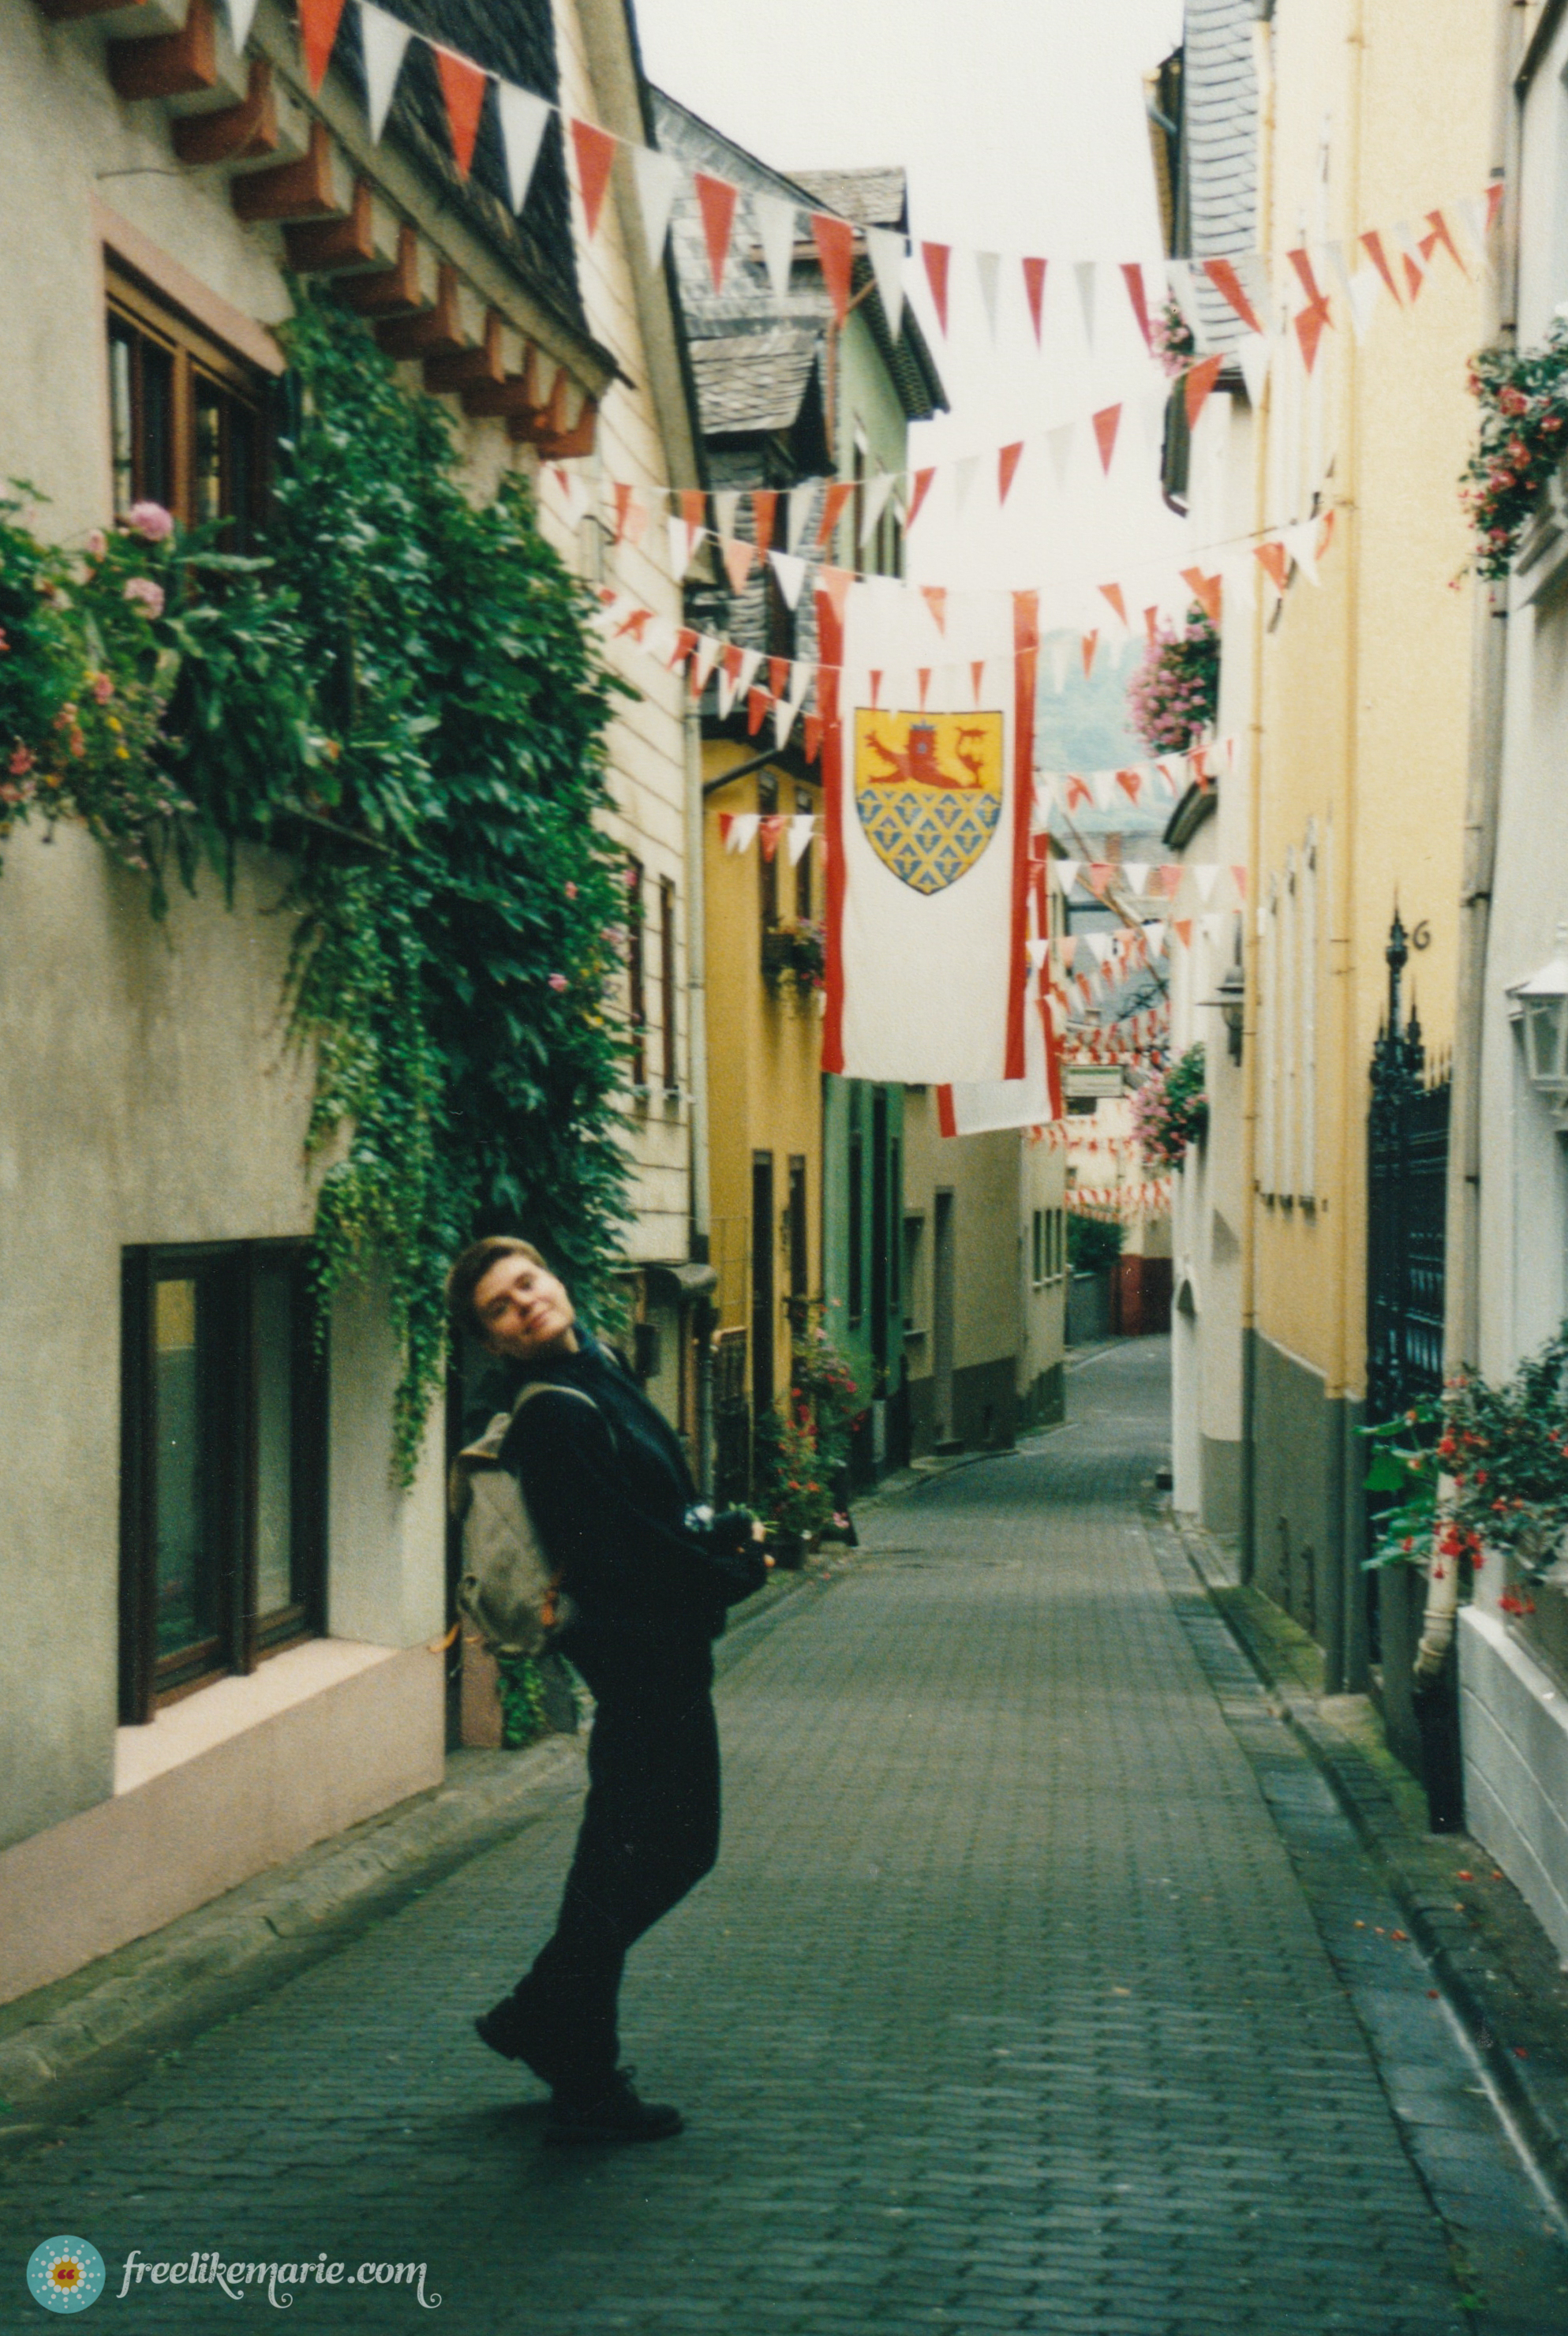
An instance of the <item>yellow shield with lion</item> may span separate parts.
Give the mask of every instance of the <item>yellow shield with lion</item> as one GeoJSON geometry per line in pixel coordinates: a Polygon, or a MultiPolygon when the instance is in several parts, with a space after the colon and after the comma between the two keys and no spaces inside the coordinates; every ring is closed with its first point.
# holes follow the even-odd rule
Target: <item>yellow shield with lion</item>
{"type": "Polygon", "coordinates": [[[854,717],[854,797],[862,829],[876,855],[901,882],[928,897],[949,888],[980,859],[998,828],[1003,803],[1003,716],[1000,712],[927,715],[860,708],[854,717]]]}

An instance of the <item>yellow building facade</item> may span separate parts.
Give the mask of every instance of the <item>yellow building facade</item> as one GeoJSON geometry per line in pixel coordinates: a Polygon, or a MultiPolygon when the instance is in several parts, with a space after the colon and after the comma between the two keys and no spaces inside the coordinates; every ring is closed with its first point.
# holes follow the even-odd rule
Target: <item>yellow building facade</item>
{"type": "Polygon", "coordinates": [[[711,1261],[717,1272],[714,1395],[716,1459],[722,1490],[738,1490],[745,1482],[749,1426],[790,1383],[792,1330],[822,1290],[823,1151],[819,994],[807,971],[787,962],[788,934],[820,921],[822,909],[821,843],[814,839],[792,866],[786,832],[774,831],[771,857],[759,832],[740,851],[726,848],[729,819],[821,817],[821,784],[795,752],[757,768],[754,749],[731,736],[713,735],[703,741],[703,763],[711,1261]]]}
{"type": "Polygon", "coordinates": [[[1429,211],[1485,189],[1493,163],[1495,10],[1466,0],[1281,0],[1257,39],[1261,246],[1276,258],[1275,358],[1250,433],[1257,530],[1312,524],[1282,601],[1261,583],[1250,614],[1228,613],[1224,655],[1250,660],[1253,719],[1250,754],[1243,1282],[1243,1545],[1252,1578],[1321,1642],[1331,1688],[1361,1689],[1382,1660],[1395,1675],[1407,1619],[1366,1591],[1363,1415],[1367,1383],[1368,1114],[1373,1048],[1388,997],[1388,946],[1397,909],[1412,945],[1403,991],[1436,1055],[1451,1041],[1471,692],[1473,608],[1458,483],[1474,433],[1466,369],[1484,333],[1485,287],[1435,244],[1411,288],[1398,228],[1420,255],[1429,211]],[[1335,243],[1350,272],[1369,260],[1361,235],[1378,228],[1404,298],[1383,296],[1359,341],[1343,279],[1328,273],[1335,243]],[[1309,245],[1332,317],[1309,369],[1295,321],[1309,296],[1282,256],[1309,245]]]}

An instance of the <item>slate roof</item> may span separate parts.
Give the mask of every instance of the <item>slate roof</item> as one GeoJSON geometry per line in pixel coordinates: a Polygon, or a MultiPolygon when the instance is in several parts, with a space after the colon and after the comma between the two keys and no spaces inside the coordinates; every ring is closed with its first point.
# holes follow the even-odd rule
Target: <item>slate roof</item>
{"type": "Polygon", "coordinates": [[[764,331],[741,331],[691,340],[690,350],[703,433],[716,436],[788,430],[794,424],[817,362],[821,334],[815,325],[784,326],[764,331]]]}
{"type": "Polygon", "coordinates": [[[793,182],[806,192],[820,208],[827,209],[852,221],[857,228],[878,227],[907,230],[907,174],[901,166],[885,168],[792,172],[793,182]]]}
{"type": "MultiPolygon", "coordinates": [[[[1257,15],[1256,0],[1185,0],[1182,228],[1178,248],[1198,258],[1252,252],[1257,248],[1258,97],[1251,32],[1257,15]]],[[[1214,348],[1233,348],[1244,328],[1226,301],[1204,281],[1197,291],[1205,328],[1214,348]]]]}
{"type": "MultiPolygon", "coordinates": [[[[432,56],[422,42],[411,43],[387,123],[387,135],[411,151],[424,170],[443,181],[453,205],[579,332],[586,324],[577,277],[564,149],[559,116],[551,115],[521,219],[511,209],[503,152],[493,93],[486,100],[469,182],[462,180],[452,157],[446,112],[432,56]]],[[[453,48],[495,73],[554,102],[560,98],[559,77],[550,0],[396,0],[396,13],[416,30],[453,48]]],[[[362,99],[365,90],[359,11],[346,10],[332,61],[362,99]]]]}

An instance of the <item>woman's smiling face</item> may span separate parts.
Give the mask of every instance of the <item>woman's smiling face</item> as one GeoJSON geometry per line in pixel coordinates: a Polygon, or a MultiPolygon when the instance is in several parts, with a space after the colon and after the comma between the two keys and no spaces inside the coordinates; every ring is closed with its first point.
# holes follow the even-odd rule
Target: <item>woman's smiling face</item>
{"type": "Polygon", "coordinates": [[[472,1309],[485,1344],[495,1353],[525,1362],[563,1346],[575,1347],[575,1312],[564,1285],[537,1261],[521,1253],[503,1256],[487,1271],[473,1290],[472,1309]]]}

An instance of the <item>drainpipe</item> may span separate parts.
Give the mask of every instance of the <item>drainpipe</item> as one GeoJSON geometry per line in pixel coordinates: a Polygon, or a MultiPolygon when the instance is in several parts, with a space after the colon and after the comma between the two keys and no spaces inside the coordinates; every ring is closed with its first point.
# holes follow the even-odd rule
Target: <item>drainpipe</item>
{"type": "MultiPolygon", "coordinates": [[[[1475,590],[1473,615],[1473,678],[1459,930],[1457,994],[1453,1056],[1446,1241],[1445,1374],[1479,1365],[1480,1238],[1482,1195],[1482,1069],[1489,929],[1504,748],[1508,628],[1507,579],[1475,590]]],[[[1498,272],[1485,322],[1484,342],[1514,343],[1517,328],[1518,250],[1518,163],[1522,125],[1515,83],[1522,59],[1523,11],[1516,5],[1499,10],[1494,173],[1507,188],[1498,272]]],[[[1455,1632],[1459,1585],[1457,1566],[1435,1561],[1429,1574],[1424,1623],[1416,1660],[1417,1676],[1430,1678],[1439,1670],[1455,1632]]]]}
{"type": "MultiPolygon", "coordinates": [[[[711,1209],[706,1003],[706,841],[699,708],[688,701],[685,723],[686,767],[684,813],[687,871],[687,972],[690,1160],[690,1254],[695,1262],[710,1263],[711,1209]]],[[[705,1494],[712,1490],[712,1407],[713,1358],[710,1329],[699,1331],[696,1340],[696,1481],[705,1494]]],[[[703,1315],[711,1314],[706,1301],[702,1302],[703,1315]]]]}
{"type": "MultiPolygon", "coordinates": [[[[1264,594],[1254,593],[1251,648],[1250,752],[1248,757],[1247,844],[1249,885],[1242,922],[1244,998],[1242,1117],[1242,1403],[1241,1578],[1251,1584],[1257,1572],[1258,1532],[1256,1489],[1256,1350],[1258,1222],[1257,1140],[1261,1094],[1258,911],[1261,897],[1261,805],[1264,742],[1263,669],[1265,648],[1264,594]]],[[[1269,35],[1266,21],[1255,28],[1260,78],[1259,242],[1268,249],[1272,235],[1275,103],[1273,73],[1263,70],[1269,35]]],[[[1269,433],[1272,423],[1273,369],[1270,369],[1253,420],[1254,525],[1261,530],[1268,518],[1269,433]]]]}

